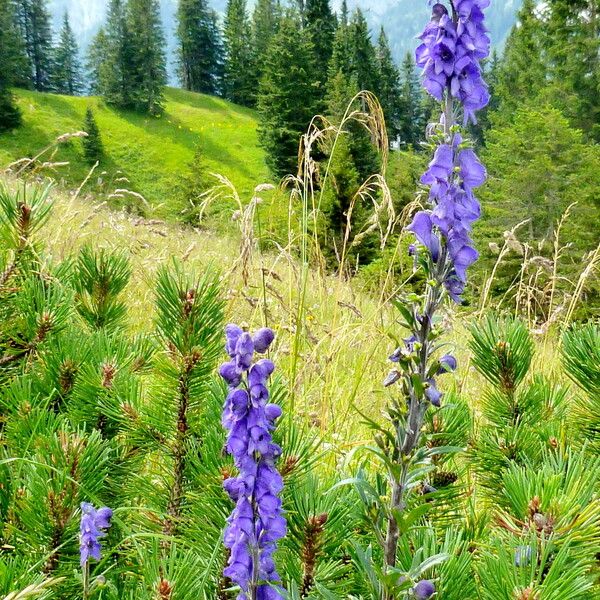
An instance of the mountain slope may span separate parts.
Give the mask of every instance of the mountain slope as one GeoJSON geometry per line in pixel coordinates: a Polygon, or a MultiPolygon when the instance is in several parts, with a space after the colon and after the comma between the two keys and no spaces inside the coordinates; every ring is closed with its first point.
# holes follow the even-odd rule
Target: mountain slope
{"type": "MultiPolygon", "coordinates": [[[[256,185],[269,179],[262,152],[258,145],[254,112],[217,98],[169,88],[166,92],[166,112],[160,119],[108,107],[96,97],[70,97],[19,90],[15,93],[24,116],[24,125],[14,132],[0,136],[0,168],[24,156],[31,156],[49,145],[61,134],[82,130],[85,110],[88,105],[93,107],[104,145],[106,157],[96,175],[105,172],[104,178],[117,177],[120,181],[113,187],[125,187],[140,193],[157,209],[156,214],[164,216],[172,215],[179,209],[174,200],[174,191],[187,171],[198,143],[202,150],[208,170],[217,172],[229,178],[244,197],[248,197],[256,185]]],[[[78,139],[59,146],[53,162],[69,161],[68,165],[59,167],[55,176],[76,187],[85,178],[89,168],[82,160],[82,148],[78,139]]]]}

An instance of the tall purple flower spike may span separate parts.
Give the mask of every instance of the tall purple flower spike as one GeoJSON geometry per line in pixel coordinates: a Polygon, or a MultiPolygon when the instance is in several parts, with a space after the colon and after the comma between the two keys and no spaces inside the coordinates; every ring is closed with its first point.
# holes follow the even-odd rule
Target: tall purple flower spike
{"type": "Polygon", "coordinates": [[[427,170],[420,181],[429,188],[430,209],[416,214],[412,223],[408,228],[427,249],[434,263],[443,255],[447,263],[443,272],[444,284],[449,296],[459,304],[467,281],[467,270],[479,258],[471,237],[472,224],[480,217],[481,209],[473,190],[486,182],[486,170],[471,148],[463,147],[463,137],[452,128],[453,105],[457,103],[462,106],[465,124],[470,121],[475,122],[475,113],[489,103],[489,93],[482,76],[481,60],[489,55],[490,42],[484,22],[484,9],[490,5],[490,0],[455,0],[451,13],[441,2],[434,5],[431,20],[420,37],[421,42],[416,52],[417,65],[423,70],[423,86],[434,98],[447,103],[442,120],[446,141],[438,146],[427,170]]]}
{"type": "Polygon", "coordinates": [[[239,471],[239,476],[228,478],[224,483],[224,488],[236,505],[228,520],[224,536],[225,546],[230,549],[230,558],[223,574],[240,587],[239,600],[275,600],[284,598],[276,586],[280,581],[273,558],[278,542],[286,534],[286,522],[283,516],[279,495],[284,484],[275,464],[282,449],[271,440],[275,422],[281,415],[280,406],[269,402],[267,382],[275,367],[270,360],[263,358],[255,361],[255,353],[265,353],[274,339],[274,332],[267,328],[261,329],[252,336],[237,326],[229,324],[226,328],[226,350],[231,360],[220,367],[220,374],[230,387],[221,419],[228,432],[227,449],[239,471]]]}
{"type": "Polygon", "coordinates": [[[103,507],[96,510],[92,504],[84,502],[81,506],[82,515],[80,525],[80,563],[82,567],[89,561],[90,557],[100,561],[101,555],[101,546],[99,539],[106,535],[105,530],[111,526],[112,510],[106,507],[103,507]]]}

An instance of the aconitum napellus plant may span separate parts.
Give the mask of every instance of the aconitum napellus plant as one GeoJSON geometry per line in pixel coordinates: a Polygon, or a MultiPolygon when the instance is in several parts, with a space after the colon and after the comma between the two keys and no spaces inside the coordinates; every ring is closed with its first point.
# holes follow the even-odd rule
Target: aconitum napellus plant
{"type": "MultiPolygon", "coordinates": [[[[424,273],[426,282],[424,292],[399,298],[394,302],[409,333],[389,358],[395,365],[384,383],[387,387],[397,383],[401,388],[400,399],[393,401],[388,410],[394,433],[393,449],[384,441],[378,441],[389,474],[390,494],[386,532],[383,542],[386,572],[392,573],[396,565],[399,530],[396,514],[406,510],[408,493],[416,487],[411,473],[430,457],[420,443],[425,414],[430,406],[441,407],[444,398],[438,387],[438,377],[457,368],[457,360],[450,354],[441,355],[439,339],[442,332],[437,313],[447,297],[460,304],[466,287],[468,269],[479,259],[471,235],[472,227],[480,216],[480,206],[474,191],[486,181],[486,172],[464,132],[464,127],[476,121],[476,112],[488,105],[489,93],[482,76],[481,61],[489,55],[490,42],[485,25],[484,11],[490,4],[489,0],[449,0],[432,5],[432,17],[420,37],[421,42],[416,51],[417,65],[422,69],[424,89],[441,103],[440,122],[428,128],[428,140],[431,144],[432,160],[420,180],[426,191],[426,206],[416,214],[408,229],[417,239],[408,249],[415,261],[415,267],[424,273]]],[[[433,583],[425,580],[412,589],[415,597],[428,597],[434,593],[433,583]]]]}
{"type": "Polygon", "coordinates": [[[225,546],[230,550],[230,556],[223,574],[240,588],[238,600],[275,600],[283,597],[278,586],[279,578],[273,558],[278,542],[287,532],[279,495],[283,487],[282,477],[275,466],[282,449],[273,442],[272,435],[276,421],[281,415],[281,407],[268,401],[270,397],[267,382],[275,367],[266,357],[255,361],[255,354],[265,354],[274,338],[273,330],[264,327],[252,335],[235,325],[226,326],[226,351],[231,359],[220,367],[220,373],[229,387],[222,418],[223,424],[228,431],[227,450],[232,456],[239,473],[238,477],[230,477],[224,483],[225,489],[236,505],[229,518],[224,537],[225,546]]]}
{"type": "Polygon", "coordinates": [[[107,507],[102,507],[97,509],[90,503],[84,501],[81,505],[80,536],[80,563],[83,574],[83,596],[84,600],[88,599],[90,592],[90,558],[100,561],[101,555],[101,547],[100,538],[106,536],[106,530],[110,527],[113,514],[112,510],[107,507]]]}

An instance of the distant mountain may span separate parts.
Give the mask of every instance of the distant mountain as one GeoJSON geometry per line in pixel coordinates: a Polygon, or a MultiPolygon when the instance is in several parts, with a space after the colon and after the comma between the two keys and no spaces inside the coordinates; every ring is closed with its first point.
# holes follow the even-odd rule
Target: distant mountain
{"type": "MultiPolygon", "coordinates": [[[[349,0],[349,7],[360,6],[365,13],[375,37],[383,23],[395,56],[399,62],[406,53],[415,47],[415,37],[422,29],[430,13],[430,8],[427,0],[349,0]]],[[[85,51],[104,19],[109,0],[49,0],[49,5],[57,30],[65,10],[69,13],[74,30],[78,35],[81,48],[85,51]]],[[[493,2],[487,12],[489,26],[493,44],[501,48],[515,20],[515,16],[523,0],[504,0],[493,2]]],[[[163,24],[168,44],[169,71],[173,82],[175,38],[175,14],[178,0],[161,0],[163,24]]],[[[221,13],[225,10],[226,0],[212,0],[213,7],[221,13]]],[[[334,0],[334,7],[341,3],[334,0]]],[[[253,5],[253,0],[249,0],[249,5],[253,5]]]]}

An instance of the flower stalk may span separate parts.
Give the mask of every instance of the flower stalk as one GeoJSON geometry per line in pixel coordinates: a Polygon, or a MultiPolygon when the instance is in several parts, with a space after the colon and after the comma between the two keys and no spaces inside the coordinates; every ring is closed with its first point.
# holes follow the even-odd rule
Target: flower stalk
{"type": "MultiPolygon", "coordinates": [[[[410,246],[409,252],[415,257],[415,267],[423,271],[427,282],[423,295],[412,294],[395,302],[409,335],[389,359],[397,365],[383,382],[386,387],[398,383],[401,387],[401,399],[390,406],[388,412],[393,428],[393,442],[390,447],[383,442],[378,443],[387,463],[390,495],[387,511],[387,529],[384,541],[384,572],[389,573],[396,567],[399,532],[398,517],[406,508],[411,469],[425,458],[430,458],[421,446],[421,433],[426,413],[430,406],[441,407],[442,394],[437,388],[437,376],[456,369],[456,359],[449,354],[438,358],[439,338],[442,333],[437,314],[447,297],[460,304],[467,281],[467,269],[479,258],[471,237],[472,224],[480,217],[480,205],[472,191],[484,183],[487,173],[463,135],[456,117],[462,110],[464,125],[475,120],[475,113],[489,102],[489,94],[482,76],[480,61],[488,55],[490,43],[484,23],[484,10],[491,0],[455,0],[433,5],[431,20],[420,37],[421,42],[416,52],[417,65],[423,69],[423,87],[441,103],[441,121],[429,130],[434,156],[420,182],[429,190],[427,207],[417,213],[408,229],[415,235],[418,244],[410,246]]],[[[423,579],[411,591],[413,597],[428,598],[436,591],[431,582],[423,579]]],[[[383,597],[392,599],[394,593],[387,591],[383,597]]]]}

